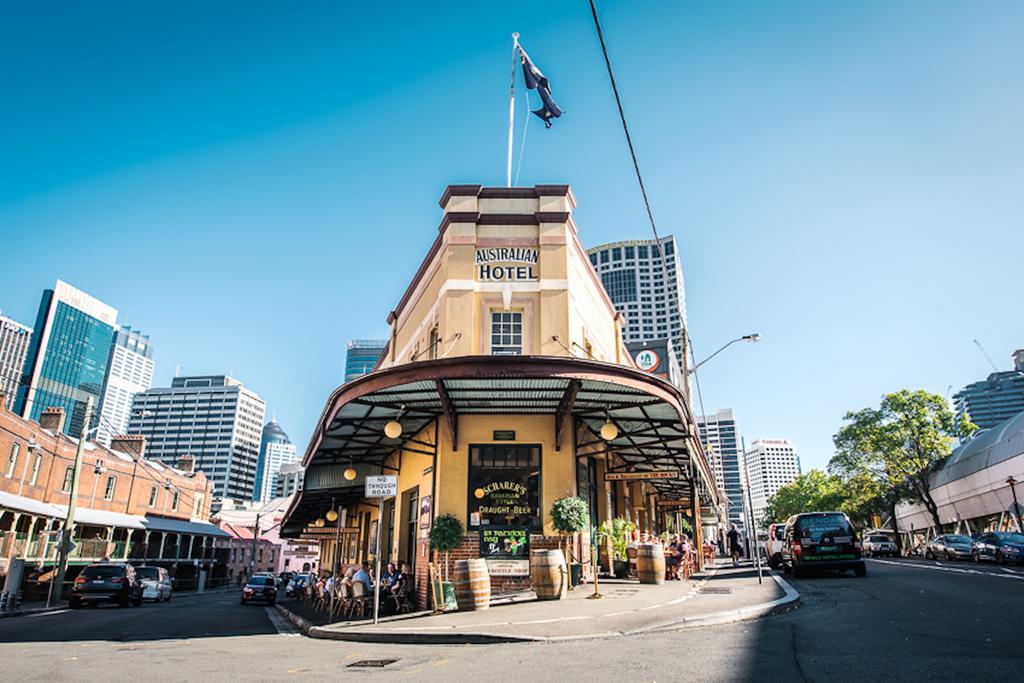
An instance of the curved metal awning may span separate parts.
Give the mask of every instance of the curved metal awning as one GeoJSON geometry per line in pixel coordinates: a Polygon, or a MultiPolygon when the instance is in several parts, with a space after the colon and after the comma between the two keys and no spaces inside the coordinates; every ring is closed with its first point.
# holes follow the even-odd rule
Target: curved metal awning
{"type": "Polygon", "coordinates": [[[329,399],[305,455],[303,464],[347,464],[378,467],[398,448],[434,455],[434,442],[415,437],[436,419],[458,444],[458,416],[488,414],[555,414],[556,440],[563,448],[571,443],[574,420],[583,425],[587,435],[577,446],[592,446],[602,453],[613,452],[627,464],[616,469],[627,471],[679,469],[680,478],[649,480],[664,496],[685,498],[696,490],[702,500],[717,503],[713,479],[696,432],[694,419],[679,389],[663,379],[632,368],[598,361],[546,356],[465,356],[405,364],[371,373],[339,387],[329,399]],[[609,416],[619,429],[618,437],[608,443],[600,438],[599,430],[609,416]],[[384,424],[397,418],[404,427],[401,437],[393,440],[384,434],[384,424]]]}

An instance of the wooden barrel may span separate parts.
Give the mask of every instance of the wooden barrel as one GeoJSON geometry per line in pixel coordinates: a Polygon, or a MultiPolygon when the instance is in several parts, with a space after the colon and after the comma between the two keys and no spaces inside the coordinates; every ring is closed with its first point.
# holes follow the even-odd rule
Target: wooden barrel
{"type": "Polygon", "coordinates": [[[666,566],[663,548],[661,544],[643,544],[638,547],[637,566],[637,573],[640,584],[662,584],[665,580],[666,566]]]}
{"type": "Polygon", "coordinates": [[[464,611],[488,609],[489,605],[491,592],[490,579],[485,560],[481,558],[455,561],[454,580],[457,602],[459,610],[464,611]]]}
{"type": "Polygon", "coordinates": [[[552,600],[562,598],[567,588],[567,577],[564,576],[566,569],[564,555],[560,549],[553,550],[531,550],[530,565],[530,575],[533,588],[539,600],[552,600]]]}

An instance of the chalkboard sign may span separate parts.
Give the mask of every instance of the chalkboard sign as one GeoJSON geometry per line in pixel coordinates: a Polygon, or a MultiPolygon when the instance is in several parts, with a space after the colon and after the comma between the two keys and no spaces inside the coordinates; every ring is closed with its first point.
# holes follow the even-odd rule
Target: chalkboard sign
{"type": "Polygon", "coordinates": [[[516,437],[516,432],[513,430],[493,430],[493,441],[515,441],[516,437]]]}

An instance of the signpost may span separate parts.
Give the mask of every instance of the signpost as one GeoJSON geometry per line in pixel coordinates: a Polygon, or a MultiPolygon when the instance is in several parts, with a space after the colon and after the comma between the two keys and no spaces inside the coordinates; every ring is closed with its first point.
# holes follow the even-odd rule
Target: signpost
{"type": "MultiPolygon", "coordinates": [[[[366,476],[364,494],[366,498],[379,498],[379,508],[378,523],[379,527],[383,523],[384,505],[385,499],[397,496],[398,483],[396,475],[366,476]]],[[[377,625],[379,618],[381,557],[381,539],[383,535],[379,530],[376,537],[375,562],[373,623],[377,625]]]]}
{"type": "Polygon", "coordinates": [[[663,470],[644,471],[630,472],[609,472],[604,475],[605,481],[645,480],[660,479],[673,479],[679,477],[679,471],[674,469],[667,469],[663,470]]]}

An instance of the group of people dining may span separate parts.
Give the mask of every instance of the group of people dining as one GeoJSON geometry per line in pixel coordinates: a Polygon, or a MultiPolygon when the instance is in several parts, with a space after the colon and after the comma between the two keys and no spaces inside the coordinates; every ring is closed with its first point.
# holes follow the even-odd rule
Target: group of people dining
{"type": "MultiPolygon", "coordinates": [[[[688,534],[665,535],[661,536],[656,534],[642,531],[634,531],[630,541],[627,546],[627,553],[630,563],[630,572],[634,572],[638,546],[657,544],[663,546],[666,568],[666,580],[682,580],[690,578],[698,564],[698,550],[688,534]]],[[[706,559],[713,560],[715,554],[714,545],[705,543],[702,551],[706,559]]]]}
{"type": "MultiPolygon", "coordinates": [[[[311,602],[315,609],[329,611],[332,618],[337,614],[352,617],[367,617],[373,610],[374,583],[370,562],[362,562],[336,574],[324,573],[314,582],[306,586],[305,598],[311,602]]],[[[414,579],[406,564],[388,562],[382,571],[380,578],[380,613],[393,614],[409,611],[414,579]]]]}

